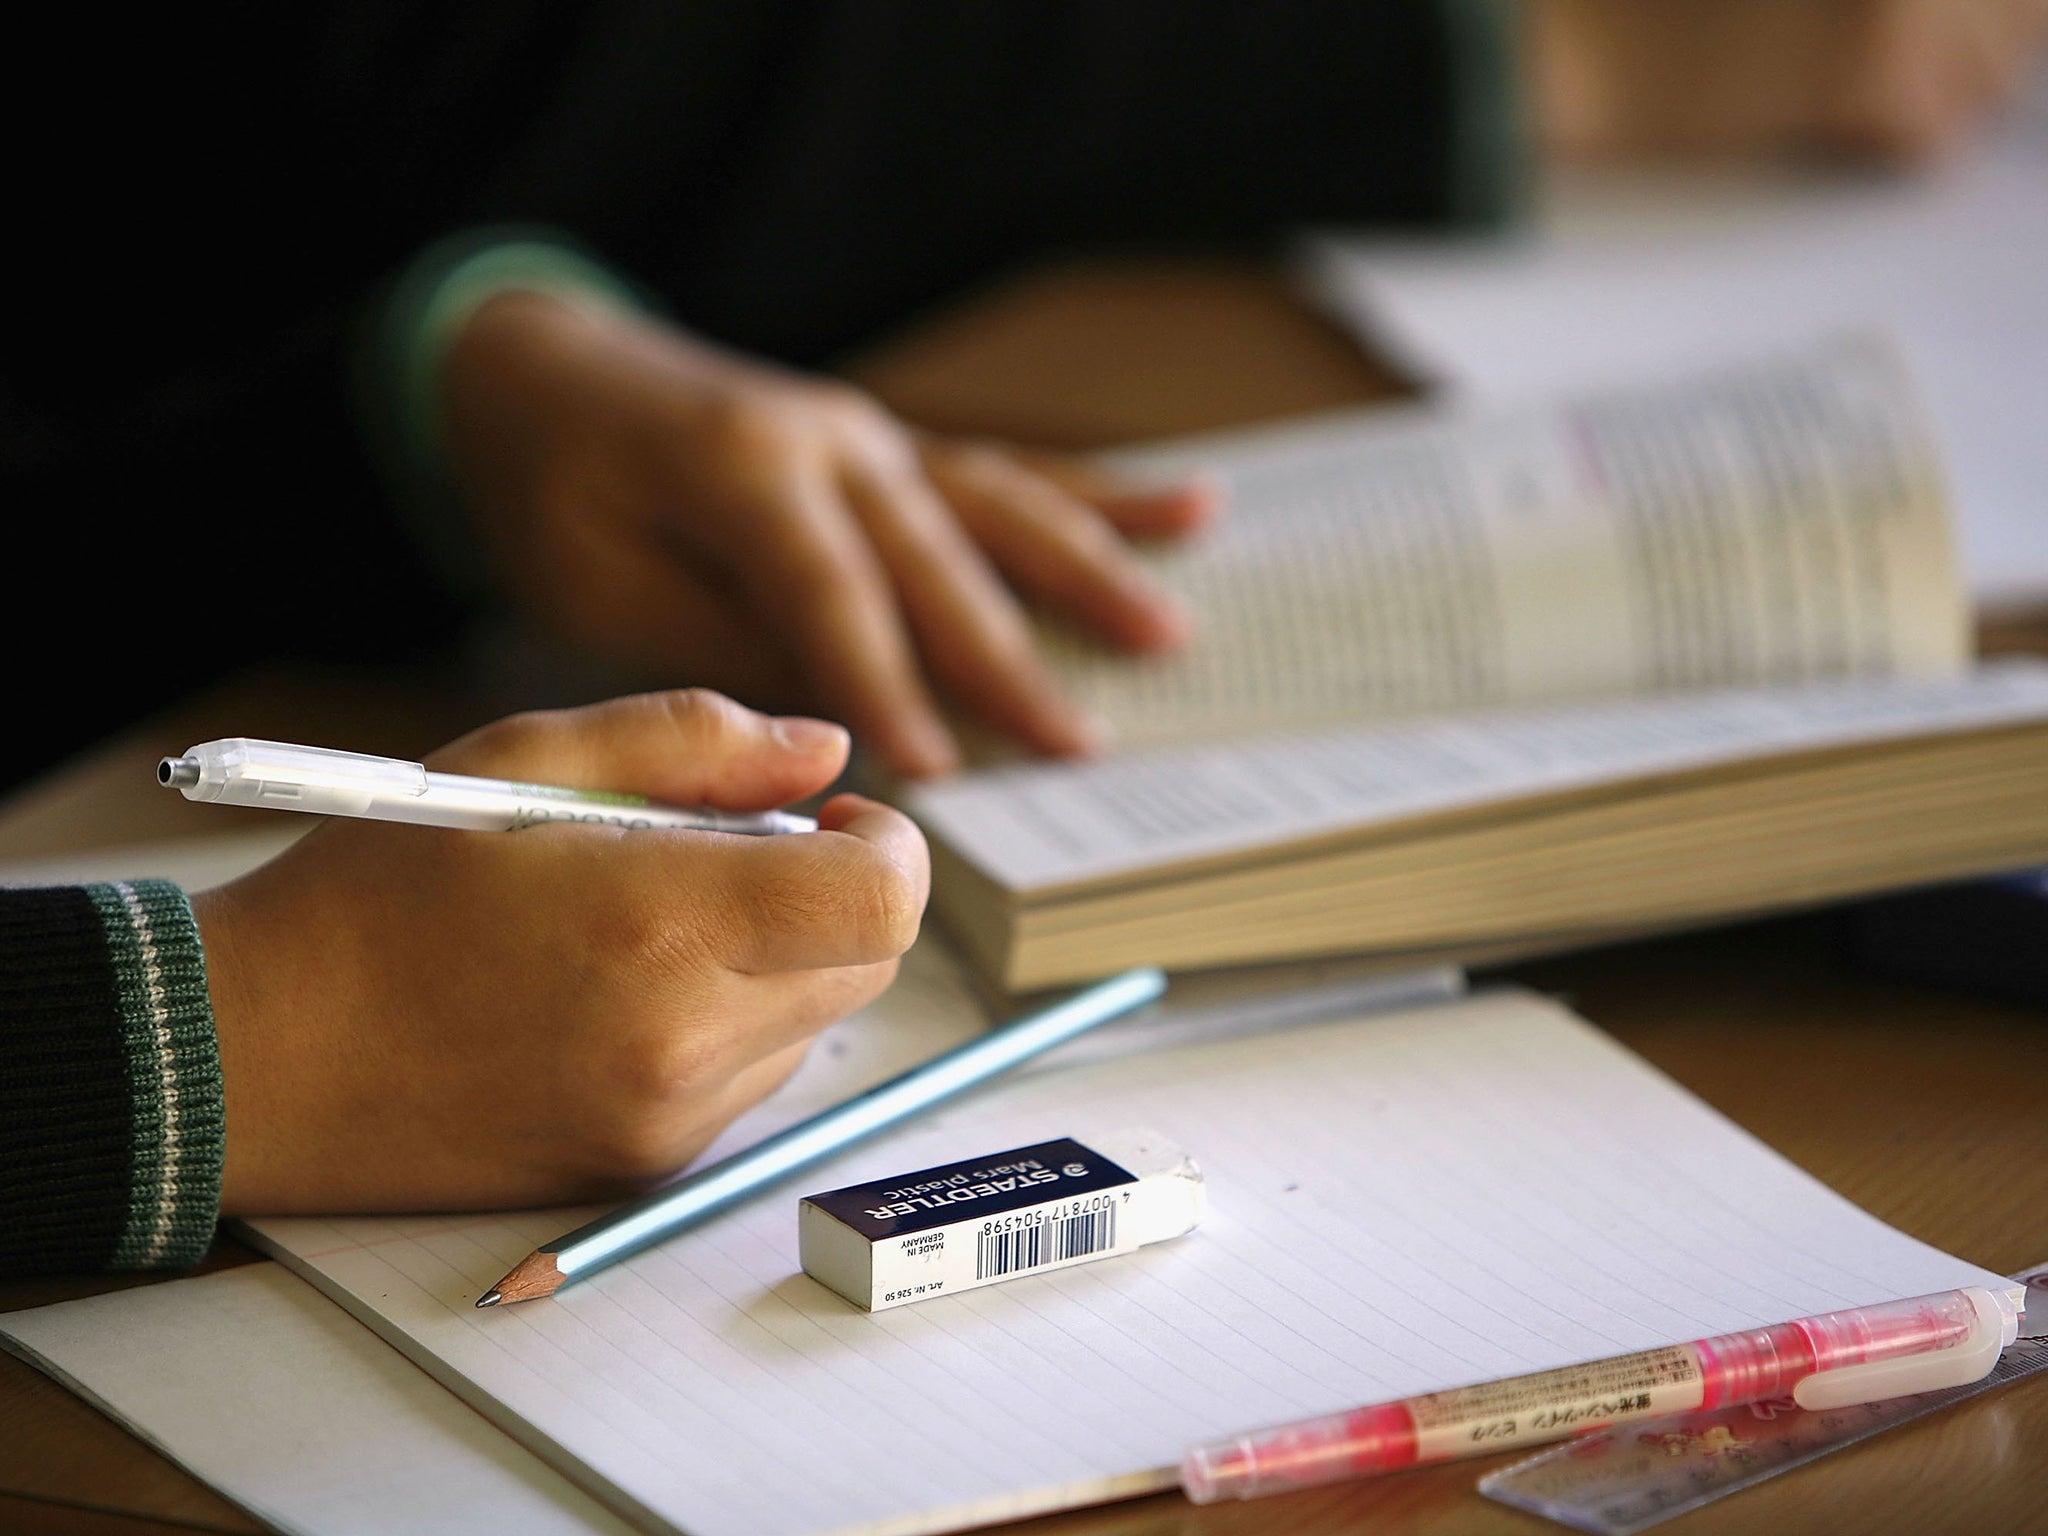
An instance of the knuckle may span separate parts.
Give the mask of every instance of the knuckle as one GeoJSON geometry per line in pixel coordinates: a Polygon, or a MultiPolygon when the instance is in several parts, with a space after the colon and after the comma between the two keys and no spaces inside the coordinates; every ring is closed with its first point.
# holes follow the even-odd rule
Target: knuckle
{"type": "MultiPolygon", "coordinates": [[[[841,961],[848,952],[877,960],[901,954],[916,938],[922,915],[922,901],[916,882],[884,855],[863,856],[854,867],[820,870],[814,866],[750,880],[732,905],[747,927],[781,935],[789,944],[790,969],[806,969],[806,962],[841,961]]],[[[745,938],[736,938],[736,948],[746,949],[745,938]]]]}
{"type": "Polygon", "coordinates": [[[996,488],[1008,486],[1019,474],[1019,466],[1009,453],[991,442],[979,440],[969,440],[952,445],[947,454],[948,469],[971,484],[986,488],[996,488]]]}
{"type": "Polygon", "coordinates": [[[661,967],[680,944],[675,916],[621,890],[607,898],[600,894],[590,912],[586,930],[601,936],[603,964],[625,981],[641,978],[661,967]]]}
{"type": "Polygon", "coordinates": [[[847,916],[842,902],[822,883],[799,875],[783,874],[773,878],[753,879],[737,905],[750,923],[774,934],[786,935],[800,946],[812,941],[821,951],[829,941],[829,935],[844,925],[847,916]]]}
{"type": "Polygon", "coordinates": [[[892,860],[877,857],[862,875],[850,881],[841,898],[851,931],[858,936],[862,953],[891,957],[907,952],[919,933],[924,905],[916,883],[892,860]]]}
{"type": "Polygon", "coordinates": [[[624,1104],[662,1108],[703,1089],[723,1072],[726,1044],[713,1029],[703,1027],[657,1029],[620,1044],[612,1070],[624,1104]]]}
{"type": "Polygon", "coordinates": [[[715,959],[721,936],[718,925],[701,900],[657,901],[621,890],[607,894],[603,882],[586,895],[584,931],[592,935],[591,984],[605,987],[651,1015],[673,1017],[672,1001],[678,991],[701,991],[715,984],[715,959]]]}
{"type": "Polygon", "coordinates": [[[686,737],[720,736],[739,730],[746,725],[749,712],[723,693],[703,686],[668,691],[656,696],[661,710],[667,715],[669,724],[686,737]]]}
{"type": "Polygon", "coordinates": [[[855,385],[837,379],[819,379],[807,386],[807,398],[814,409],[841,426],[858,429],[893,423],[887,412],[874,397],[855,385]]]}
{"type": "Polygon", "coordinates": [[[910,435],[888,409],[865,391],[844,382],[827,380],[814,386],[811,396],[812,407],[843,441],[854,446],[872,465],[889,470],[907,470],[915,464],[916,454],[910,435]]]}
{"type": "Polygon", "coordinates": [[[777,394],[741,391],[722,394],[702,405],[695,433],[714,455],[735,463],[779,462],[799,433],[786,404],[777,394]]]}

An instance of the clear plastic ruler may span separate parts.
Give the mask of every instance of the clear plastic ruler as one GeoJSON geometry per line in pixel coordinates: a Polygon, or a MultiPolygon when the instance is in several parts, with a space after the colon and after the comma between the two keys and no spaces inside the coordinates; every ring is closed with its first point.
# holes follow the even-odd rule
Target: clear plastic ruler
{"type": "MultiPolygon", "coordinates": [[[[1595,1431],[1483,1477],[1477,1487],[1487,1497],[1598,1536],[1627,1536],[1898,1425],[2048,1369],[2048,1337],[2021,1338],[2006,1349],[1990,1376],[1970,1385],[1834,1410],[1808,1412],[1783,1399],[1595,1431]]],[[[2028,1284],[2030,1323],[2048,1313],[2048,1263],[2013,1277],[2028,1284]]]]}

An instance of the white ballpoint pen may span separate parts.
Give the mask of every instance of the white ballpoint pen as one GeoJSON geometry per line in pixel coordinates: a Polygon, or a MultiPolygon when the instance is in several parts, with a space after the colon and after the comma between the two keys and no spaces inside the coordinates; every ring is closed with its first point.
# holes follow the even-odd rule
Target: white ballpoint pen
{"type": "Polygon", "coordinates": [[[419,763],[329,749],[246,738],[227,738],[193,746],[182,756],[161,759],[157,780],[195,801],[471,830],[510,831],[547,823],[583,823],[633,829],[667,828],[758,835],[816,831],[814,819],[783,811],[735,813],[667,805],[637,795],[557,787],[432,772],[419,763]]]}

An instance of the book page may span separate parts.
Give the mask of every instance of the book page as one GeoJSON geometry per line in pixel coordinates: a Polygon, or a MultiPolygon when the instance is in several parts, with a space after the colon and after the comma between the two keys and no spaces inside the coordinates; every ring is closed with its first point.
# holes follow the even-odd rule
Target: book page
{"type": "Polygon", "coordinates": [[[1127,746],[1235,736],[1380,716],[1551,699],[1866,674],[1952,671],[1967,654],[1966,614],[1955,577],[1938,459],[1896,354],[1873,337],[1848,336],[1760,362],[1487,413],[1392,409],[1124,455],[1119,461],[1141,474],[1204,468],[1223,482],[1228,513],[1208,535],[1149,556],[1160,579],[1191,602],[1200,626],[1192,648],[1172,658],[1118,658],[1076,635],[1049,627],[1045,636],[1059,680],[1127,746]]]}
{"type": "Polygon", "coordinates": [[[2042,518],[2040,488],[2048,478],[2048,284],[2041,280],[2048,235],[2048,60],[2038,61],[2032,80],[1953,157],[1905,176],[1776,167],[1555,167],[1537,183],[1533,217],[1505,234],[1399,237],[1337,229],[1308,236],[1299,263],[1306,285],[1338,321],[1439,391],[1464,400],[1514,400],[1665,367],[1672,358],[1704,361],[1747,356],[1818,328],[1880,324],[1898,338],[1921,385],[1948,459],[1966,587],[1984,608],[2029,609],[2048,599],[2048,518],[2042,518]]]}
{"type": "Polygon", "coordinates": [[[514,1435],[638,1524],[706,1536],[939,1531],[1160,1488],[1190,1443],[1281,1420],[1952,1286],[2002,1281],[1886,1227],[1818,1184],[1565,1010],[1521,993],[1504,994],[1019,1076],[812,1170],[805,1179],[541,1302],[479,1312],[472,1301],[516,1260],[587,1213],[256,1223],[259,1240],[514,1435]],[[797,1270],[796,1201],[801,1194],[1066,1135],[1081,1139],[1140,1125],[1190,1149],[1205,1171],[1211,1211],[1192,1234],[1126,1255],[874,1314],[863,1313],[797,1270]]]}
{"type": "Polygon", "coordinates": [[[1176,867],[1192,860],[1265,850],[1414,817],[1781,754],[2048,719],[2048,662],[2012,657],[1950,679],[1849,680],[1792,687],[1723,690],[1388,722],[1226,744],[1165,747],[1092,761],[994,767],[911,789],[905,803],[926,829],[1007,891],[1026,894],[1176,867]]]}

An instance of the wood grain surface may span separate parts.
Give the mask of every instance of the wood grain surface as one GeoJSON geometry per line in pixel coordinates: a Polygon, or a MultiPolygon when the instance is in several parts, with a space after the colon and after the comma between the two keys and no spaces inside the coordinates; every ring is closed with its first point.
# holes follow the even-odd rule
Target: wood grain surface
{"type": "MultiPolygon", "coordinates": [[[[1845,1195],[1918,1237],[1998,1269],[2048,1259],[2048,1017],[2041,1012],[1896,984],[1859,971],[1845,955],[1839,913],[1645,942],[1505,969],[1498,975],[1552,992],[1845,1195]]],[[[1054,447],[1088,448],[1388,398],[1399,384],[1257,269],[1230,262],[1075,264],[1002,284],[845,370],[915,421],[1054,447]]],[[[495,705],[454,662],[403,675],[253,676],[132,729],[0,806],[0,859],[196,834],[187,805],[154,789],[155,757],[213,735],[266,733],[412,755],[488,717],[495,705]]],[[[1859,1536],[2031,1536],[2048,1531],[2048,1382],[2036,1379],[1892,1432],[1657,1529],[1678,1536],[1725,1532],[1855,1532],[1859,1536]]],[[[0,1356],[0,1532],[82,1536],[261,1531],[261,1525],[24,1364],[0,1356]]],[[[1019,1536],[1242,1536],[1266,1532],[1500,1536],[1562,1529],[1479,1498],[1473,1484],[1492,1462],[1473,1462],[1250,1504],[1197,1508],[1171,1494],[1009,1526],[1019,1536]]],[[[0,1311],[134,1282],[99,1281],[0,1285],[0,1311]]],[[[1994,649],[2048,649],[2048,626],[2037,616],[2005,615],[1984,631],[1994,649]]],[[[210,1264],[253,1261],[223,1242],[210,1264]]]]}

